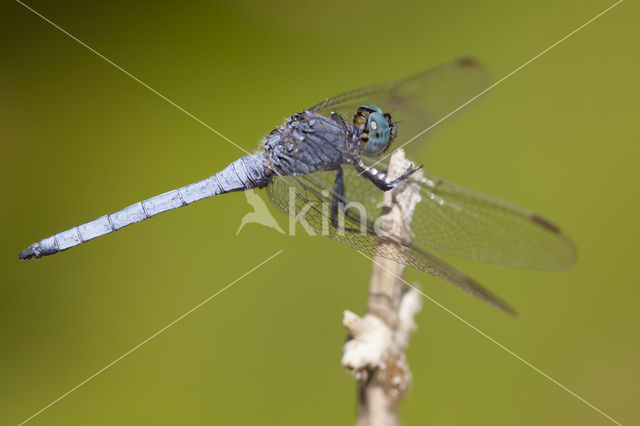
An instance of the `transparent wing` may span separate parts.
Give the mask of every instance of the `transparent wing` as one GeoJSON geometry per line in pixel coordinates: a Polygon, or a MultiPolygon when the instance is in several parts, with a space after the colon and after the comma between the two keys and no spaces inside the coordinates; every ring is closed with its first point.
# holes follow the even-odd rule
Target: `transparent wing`
{"type": "MultiPolygon", "coordinates": [[[[362,210],[355,207],[347,209],[338,227],[334,226],[331,219],[331,207],[334,181],[336,176],[336,172],[317,172],[311,175],[299,176],[279,176],[267,188],[269,197],[275,206],[286,214],[302,217],[312,229],[321,234],[332,238],[372,257],[377,255],[442,278],[465,291],[511,314],[516,313],[508,304],[457,269],[424,250],[413,244],[409,246],[397,241],[376,234],[373,225],[377,214],[381,209],[376,202],[381,192],[370,183],[366,194],[360,190],[358,199],[364,196],[371,207],[362,210]]],[[[349,201],[348,196],[350,192],[347,186],[347,197],[337,197],[346,205],[349,201]]],[[[365,180],[359,175],[356,179],[365,180]]]]}
{"type": "Polygon", "coordinates": [[[451,254],[509,267],[540,269],[563,269],[574,265],[577,257],[575,247],[570,239],[553,223],[532,211],[446,181],[425,172],[425,179],[421,189],[422,200],[417,209],[414,221],[414,232],[418,241],[422,244],[451,254]]]}
{"type": "MultiPolygon", "coordinates": [[[[398,127],[398,138],[394,145],[398,147],[438,121],[479,93],[488,86],[488,76],[486,71],[475,59],[465,58],[439,66],[405,78],[350,91],[328,99],[310,108],[314,112],[327,115],[334,111],[344,116],[350,122],[357,108],[364,104],[373,104],[379,106],[385,113],[390,112],[398,127]]],[[[405,147],[409,154],[416,154],[420,143],[411,143],[405,147]]]]}
{"type": "MultiPolygon", "coordinates": [[[[571,240],[553,223],[532,211],[446,181],[425,171],[425,178],[420,191],[421,199],[416,208],[412,222],[413,242],[416,246],[433,248],[446,253],[508,267],[555,270],[567,268],[576,263],[576,250],[571,240]]],[[[382,198],[382,194],[373,194],[369,188],[372,184],[353,170],[345,170],[345,182],[349,199],[363,203],[368,211],[372,211],[382,198]]]]}

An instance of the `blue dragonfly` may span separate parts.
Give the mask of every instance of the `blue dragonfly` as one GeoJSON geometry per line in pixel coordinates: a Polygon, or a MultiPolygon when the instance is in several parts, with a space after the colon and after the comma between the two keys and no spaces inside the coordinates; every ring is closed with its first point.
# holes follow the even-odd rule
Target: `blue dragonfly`
{"type": "MultiPolygon", "coordinates": [[[[221,171],[201,181],[165,193],[36,242],[19,254],[19,259],[30,259],[54,254],[170,210],[185,206],[200,200],[229,192],[265,188],[273,204],[285,213],[302,219],[318,231],[369,255],[377,255],[437,276],[509,313],[516,313],[508,304],[455,267],[432,254],[433,250],[507,267],[556,270],[570,267],[576,262],[576,251],[572,242],[559,227],[535,212],[446,181],[421,169],[420,201],[416,206],[411,226],[412,242],[402,241],[379,233],[375,226],[384,192],[389,191],[414,174],[418,168],[412,167],[396,179],[389,178],[384,170],[386,154],[397,140],[409,141],[440,120],[486,87],[487,77],[485,70],[476,60],[464,58],[404,78],[347,92],[325,100],[291,117],[264,138],[264,150],[238,159],[221,171]],[[346,207],[356,204],[365,208],[346,207]]],[[[405,145],[409,155],[424,143],[416,141],[405,145]]]]}

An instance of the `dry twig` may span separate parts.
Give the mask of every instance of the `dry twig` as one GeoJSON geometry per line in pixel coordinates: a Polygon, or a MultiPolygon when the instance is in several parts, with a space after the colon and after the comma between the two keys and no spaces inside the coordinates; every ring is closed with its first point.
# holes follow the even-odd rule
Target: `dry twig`
{"type": "MultiPolygon", "coordinates": [[[[405,266],[382,257],[375,256],[371,278],[366,313],[362,318],[350,311],[345,311],[343,322],[352,337],[344,346],[342,365],[358,379],[359,400],[357,426],[394,426],[399,424],[397,409],[398,403],[407,395],[411,379],[411,375],[404,352],[408,345],[410,334],[416,328],[413,317],[421,309],[422,301],[418,291],[412,288],[404,290],[401,279],[405,266]]],[[[415,205],[420,201],[419,188],[423,175],[420,169],[392,190],[385,193],[384,198],[385,205],[389,207],[380,222],[381,233],[407,243],[411,241],[410,227],[415,205]]],[[[388,174],[391,179],[401,176],[412,164],[406,159],[403,150],[398,150],[391,157],[388,174]]],[[[395,249],[391,246],[385,249],[395,249]]]]}

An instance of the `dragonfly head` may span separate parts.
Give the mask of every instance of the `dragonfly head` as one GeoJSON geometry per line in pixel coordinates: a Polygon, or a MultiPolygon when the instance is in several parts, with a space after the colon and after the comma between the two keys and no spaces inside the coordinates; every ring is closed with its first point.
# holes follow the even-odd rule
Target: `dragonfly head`
{"type": "Polygon", "coordinates": [[[363,146],[363,154],[369,157],[377,157],[386,151],[397,134],[397,128],[390,114],[384,114],[380,108],[374,105],[366,104],[358,108],[353,118],[353,124],[362,130],[360,138],[363,146]]]}

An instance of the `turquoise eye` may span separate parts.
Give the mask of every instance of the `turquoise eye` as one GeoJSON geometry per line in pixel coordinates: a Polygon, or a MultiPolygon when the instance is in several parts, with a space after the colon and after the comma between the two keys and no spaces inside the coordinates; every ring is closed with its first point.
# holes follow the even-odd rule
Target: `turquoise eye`
{"type": "MultiPolygon", "coordinates": [[[[389,145],[391,141],[391,130],[387,118],[380,112],[376,111],[369,114],[365,131],[368,133],[368,140],[364,146],[363,153],[368,156],[377,156],[383,153],[389,145]]],[[[366,106],[373,109],[371,105],[366,106]]],[[[378,111],[380,111],[379,108],[375,107],[378,111]]]]}
{"type": "Polygon", "coordinates": [[[365,104],[360,107],[368,110],[372,112],[376,112],[381,114],[383,113],[381,109],[378,106],[370,104],[365,104]]]}
{"type": "Polygon", "coordinates": [[[390,114],[384,114],[378,106],[370,104],[364,104],[358,108],[353,117],[353,124],[361,131],[360,136],[362,144],[362,154],[367,156],[374,157],[381,155],[389,146],[391,142],[397,135],[397,128],[390,114]]]}

